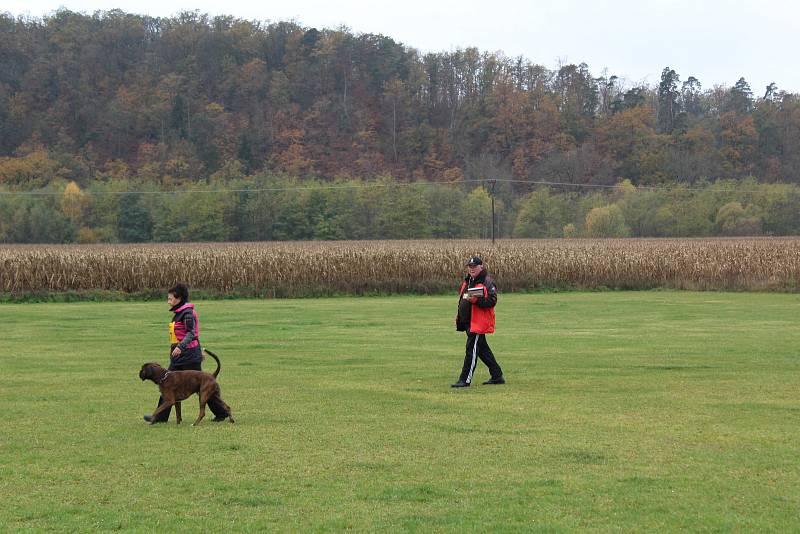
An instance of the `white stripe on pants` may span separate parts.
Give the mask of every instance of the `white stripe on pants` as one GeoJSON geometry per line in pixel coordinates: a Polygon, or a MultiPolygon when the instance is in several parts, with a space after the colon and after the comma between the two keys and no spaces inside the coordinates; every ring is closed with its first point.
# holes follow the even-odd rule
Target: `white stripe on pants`
{"type": "Polygon", "coordinates": [[[474,371],[476,367],[477,359],[477,348],[478,340],[480,336],[479,334],[475,334],[475,339],[472,352],[472,357],[470,369],[466,382],[467,384],[471,383],[474,371]]]}

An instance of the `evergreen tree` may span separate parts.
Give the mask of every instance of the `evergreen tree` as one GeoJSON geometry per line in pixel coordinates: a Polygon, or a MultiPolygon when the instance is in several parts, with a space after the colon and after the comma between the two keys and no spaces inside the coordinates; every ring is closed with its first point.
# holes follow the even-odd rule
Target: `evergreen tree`
{"type": "Polygon", "coordinates": [[[676,118],[680,112],[678,86],[679,78],[676,72],[668,67],[665,67],[662,72],[661,79],[658,90],[658,111],[657,128],[659,132],[666,133],[671,133],[674,127],[676,118]]]}
{"type": "Polygon", "coordinates": [[[117,235],[120,241],[136,243],[149,241],[152,237],[152,221],[149,211],[140,203],[140,195],[136,194],[125,194],[120,198],[119,207],[119,215],[117,219],[117,235]]]}

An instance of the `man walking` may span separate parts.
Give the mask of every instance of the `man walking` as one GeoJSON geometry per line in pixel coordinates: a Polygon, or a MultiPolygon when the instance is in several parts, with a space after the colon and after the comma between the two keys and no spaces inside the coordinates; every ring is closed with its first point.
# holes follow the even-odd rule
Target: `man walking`
{"type": "Polygon", "coordinates": [[[494,308],[497,301],[497,290],[493,279],[489,277],[480,257],[472,256],[466,263],[468,273],[461,285],[459,292],[459,302],[455,328],[459,331],[465,331],[467,336],[466,354],[459,380],[450,387],[459,388],[470,386],[478,358],[489,368],[491,378],[482,384],[505,384],[502,370],[496,360],[486,340],[485,334],[494,332],[495,322],[494,308]]]}

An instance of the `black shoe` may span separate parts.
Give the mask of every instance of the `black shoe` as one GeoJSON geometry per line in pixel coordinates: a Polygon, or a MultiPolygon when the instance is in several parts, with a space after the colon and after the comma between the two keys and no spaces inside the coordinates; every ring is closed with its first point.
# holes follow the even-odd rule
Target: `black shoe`
{"type": "MultiPolygon", "coordinates": [[[[150,415],[144,415],[143,417],[144,421],[149,423],[153,422],[152,418],[152,416],[150,415]]],[[[161,420],[157,420],[153,423],[166,423],[166,421],[161,420]]]]}
{"type": "Polygon", "coordinates": [[[229,416],[227,415],[223,416],[215,416],[212,420],[212,422],[222,422],[226,420],[229,416]]]}
{"type": "Polygon", "coordinates": [[[460,388],[469,387],[470,385],[469,383],[462,381],[459,380],[459,381],[451,385],[452,388],[460,388]]]}
{"type": "Polygon", "coordinates": [[[504,380],[503,376],[501,376],[497,378],[492,378],[482,383],[485,385],[494,385],[505,384],[505,380],[504,380]]]}

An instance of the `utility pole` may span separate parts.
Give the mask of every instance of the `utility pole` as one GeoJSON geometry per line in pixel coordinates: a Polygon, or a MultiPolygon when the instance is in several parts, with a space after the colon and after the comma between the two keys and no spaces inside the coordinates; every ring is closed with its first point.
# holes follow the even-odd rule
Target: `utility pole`
{"type": "Polygon", "coordinates": [[[491,235],[492,245],[496,244],[495,243],[495,206],[494,197],[495,191],[496,179],[492,179],[487,181],[491,184],[490,194],[491,200],[491,212],[492,210],[491,219],[491,235]]]}

